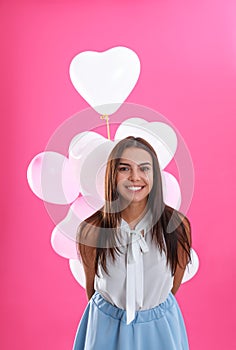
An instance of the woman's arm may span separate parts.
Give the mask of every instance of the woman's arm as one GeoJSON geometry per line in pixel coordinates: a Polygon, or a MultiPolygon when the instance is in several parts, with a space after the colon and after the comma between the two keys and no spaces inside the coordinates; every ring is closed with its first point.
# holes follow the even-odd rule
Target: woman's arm
{"type": "MultiPolygon", "coordinates": [[[[173,287],[171,291],[175,295],[180,286],[183,278],[186,267],[188,262],[188,258],[187,254],[183,248],[179,244],[178,253],[179,264],[177,264],[177,267],[174,276],[173,287]]],[[[191,229],[189,221],[182,217],[183,223],[185,227],[185,230],[190,247],[191,247],[191,229]]]]}
{"type": "Polygon", "coordinates": [[[173,285],[172,290],[171,289],[172,294],[176,294],[176,293],[178,290],[181,284],[184,274],[186,266],[186,264],[184,268],[183,268],[178,265],[177,266],[176,271],[174,277],[173,285]]]}
{"type": "Polygon", "coordinates": [[[82,262],[85,274],[86,284],[86,292],[88,300],[91,298],[95,291],[94,288],[95,269],[96,253],[97,234],[95,230],[91,231],[87,229],[86,225],[84,225],[78,229],[77,236],[77,250],[79,258],[81,257],[82,262]]]}
{"type": "Polygon", "coordinates": [[[86,291],[87,299],[89,300],[95,292],[94,288],[95,268],[96,251],[96,247],[91,247],[80,244],[79,251],[80,249],[80,254],[81,256],[85,274],[86,282],[86,291]]]}

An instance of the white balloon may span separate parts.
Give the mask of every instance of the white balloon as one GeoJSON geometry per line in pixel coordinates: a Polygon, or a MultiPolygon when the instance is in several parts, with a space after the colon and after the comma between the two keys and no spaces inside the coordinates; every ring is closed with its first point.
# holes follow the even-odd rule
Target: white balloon
{"type": "Polygon", "coordinates": [[[63,155],[56,152],[42,152],[34,157],[30,163],[27,170],[27,179],[30,187],[36,196],[45,201],[50,203],[61,204],[66,204],[71,203],[78,197],[79,193],[79,184],[77,179],[75,178],[73,170],[69,163],[69,159],[63,155]]]}
{"type": "Polygon", "coordinates": [[[81,192],[83,195],[93,197],[101,200],[102,202],[104,199],[104,193],[105,171],[108,157],[111,151],[116,143],[111,141],[106,141],[108,142],[103,143],[98,146],[91,152],[87,155],[85,159],[81,168],[80,175],[81,192]]]}
{"type": "Polygon", "coordinates": [[[193,278],[196,274],[199,268],[199,259],[197,254],[194,249],[191,249],[191,255],[192,263],[189,263],[186,268],[182,281],[182,283],[184,283],[188,281],[193,278]]]}
{"type": "Polygon", "coordinates": [[[107,141],[107,139],[101,135],[95,132],[91,131],[87,131],[80,133],[75,136],[70,143],[69,148],[69,158],[78,159],[80,159],[86,157],[86,154],[91,152],[89,151],[93,150],[98,145],[102,143],[107,141]]]}
{"type": "Polygon", "coordinates": [[[163,171],[161,171],[162,180],[163,196],[164,202],[169,206],[176,209],[177,211],[180,207],[181,201],[181,193],[179,185],[177,179],[171,174],[167,172],[163,171]]]}
{"type": "Polygon", "coordinates": [[[69,262],[69,266],[72,273],[72,274],[78,283],[84,288],[85,288],[86,282],[85,275],[84,271],[83,266],[80,260],[76,259],[70,259],[69,262]]]}
{"type": "Polygon", "coordinates": [[[86,159],[91,152],[94,152],[95,149],[102,144],[109,141],[107,139],[99,134],[92,132],[88,131],[90,132],[84,132],[77,135],[73,138],[70,144],[69,149],[69,162],[78,181],[80,187],[80,191],[81,193],[80,179],[81,169],[83,166],[83,164],[86,159]]]}
{"type": "Polygon", "coordinates": [[[177,137],[175,131],[170,126],[165,123],[159,122],[148,122],[143,118],[143,123],[141,122],[142,118],[131,118],[122,123],[118,128],[115,135],[115,140],[120,140],[124,138],[129,136],[140,137],[146,140],[153,147],[157,154],[158,159],[161,169],[164,169],[172,159],[176,151],[177,147],[177,137]]]}
{"type": "Polygon", "coordinates": [[[140,72],[140,62],[136,53],[127,47],[118,46],[103,52],[86,51],[79,54],[74,57],[70,65],[69,72],[71,80],[75,88],[78,92],[96,111],[102,115],[110,115],[114,113],[126,99],[133,89],[138,79],[140,72]]]}

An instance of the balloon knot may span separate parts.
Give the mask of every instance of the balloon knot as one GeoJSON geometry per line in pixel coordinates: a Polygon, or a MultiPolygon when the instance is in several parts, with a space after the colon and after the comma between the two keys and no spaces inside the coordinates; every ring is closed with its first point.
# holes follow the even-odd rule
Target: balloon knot
{"type": "Polygon", "coordinates": [[[109,120],[109,116],[106,114],[103,115],[102,116],[101,114],[100,119],[105,120],[106,120],[107,130],[107,136],[110,141],[110,133],[109,120]]]}
{"type": "Polygon", "coordinates": [[[103,115],[102,116],[101,114],[100,119],[108,121],[109,120],[109,116],[106,114],[103,115]]]}

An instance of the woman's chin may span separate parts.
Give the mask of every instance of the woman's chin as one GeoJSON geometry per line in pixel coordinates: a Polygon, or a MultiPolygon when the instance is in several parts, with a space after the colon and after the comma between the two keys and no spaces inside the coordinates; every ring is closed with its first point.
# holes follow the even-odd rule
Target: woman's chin
{"type": "Polygon", "coordinates": [[[136,193],[134,194],[129,195],[127,194],[122,196],[122,202],[127,206],[134,204],[142,203],[146,203],[147,201],[148,195],[143,195],[140,193],[136,193]]]}

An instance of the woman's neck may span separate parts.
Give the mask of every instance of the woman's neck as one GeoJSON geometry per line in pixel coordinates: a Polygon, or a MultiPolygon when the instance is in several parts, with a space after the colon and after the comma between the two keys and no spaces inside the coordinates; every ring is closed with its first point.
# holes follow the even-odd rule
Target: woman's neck
{"type": "Polygon", "coordinates": [[[128,223],[131,229],[134,229],[137,224],[143,217],[146,213],[147,211],[147,207],[146,203],[147,202],[143,203],[137,202],[139,203],[132,203],[128,205],[121,213],[121,217],[128,223]]]}

